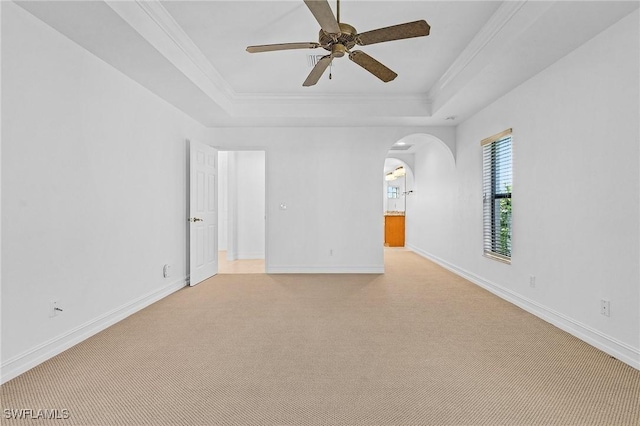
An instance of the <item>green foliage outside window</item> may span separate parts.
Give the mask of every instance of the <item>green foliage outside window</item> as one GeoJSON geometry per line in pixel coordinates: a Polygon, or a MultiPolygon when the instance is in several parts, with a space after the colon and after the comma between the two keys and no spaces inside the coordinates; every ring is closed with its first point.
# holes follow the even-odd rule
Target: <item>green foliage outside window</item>
{"type": "MultiPolygon", "coordinates": [[[[500,251],[502,255],[511,256],[511,223],[512,209],[511,198],[500,198],[500,213],[499,222],[500,230],[499,237],[500,251]]],[[[511,194],[511,185],[505,185],[507,193],[511,194]]]]}

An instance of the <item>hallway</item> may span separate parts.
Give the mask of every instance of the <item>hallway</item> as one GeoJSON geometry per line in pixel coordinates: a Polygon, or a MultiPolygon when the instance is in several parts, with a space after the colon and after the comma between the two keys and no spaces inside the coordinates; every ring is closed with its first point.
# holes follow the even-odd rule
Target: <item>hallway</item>
{"type": "Polygon", "coordinates": [[[244,259],[231,261],[227,260],[227,251],[218,251],[218,258],[219,262],[218,273],[221,274],[258,274],[265,273],[265,259],[244,259]]]}

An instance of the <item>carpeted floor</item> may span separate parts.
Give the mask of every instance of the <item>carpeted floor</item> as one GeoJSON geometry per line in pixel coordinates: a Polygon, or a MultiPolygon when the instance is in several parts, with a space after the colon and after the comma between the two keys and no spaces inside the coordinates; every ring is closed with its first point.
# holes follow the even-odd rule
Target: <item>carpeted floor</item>
{"type": "MultiPolygon", "coordinates": [[[[387,250],[385,275],[219,275],[193,288],[185,288],[65,352],[2,386],[2,408],[68,409],[68,420],[50,420],[48,424],[99,425],[640,425],[640,372],[408,251],[387,250]]],[[[40,420],[16,421],[3,418],[3,424],[46,424],[40,420]]]]}

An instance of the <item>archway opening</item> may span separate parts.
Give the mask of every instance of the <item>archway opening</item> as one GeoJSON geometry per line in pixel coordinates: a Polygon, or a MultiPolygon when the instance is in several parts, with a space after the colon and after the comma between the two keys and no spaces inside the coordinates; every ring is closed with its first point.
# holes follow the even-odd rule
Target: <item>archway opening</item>
{"type": "Polygon", "coordinates": [[[384,247],[404,247],[405,243],[405,217],[407,209],[407,198],[413,191],[413,172],[410,166],[403,160],[391,157],[387,157],[384,164],[383,199],[383,210],[385,227],[384,242],[384,247]]]}
{"type": "Polygon", "coordinates": [[[384,243],[385,247],[405,247],[411,249],[412,233],[419,229],[419,221],[426,219],[419,216],[425,212],[418,212],[420,204],[420,193],[416,176],[421,172],[424,176],[429,163],[425,160],[434,149],[439,152],[438,159],[455,167],[455,160],[452,147],[440,139],[430,134],[417,133],[408,135],[394,142],[390,147],[384,162],[383,172],[384,176],[383,185],[384,243]],[[396,173],[397,169],[401,169],[402,173],[396,173]]]}

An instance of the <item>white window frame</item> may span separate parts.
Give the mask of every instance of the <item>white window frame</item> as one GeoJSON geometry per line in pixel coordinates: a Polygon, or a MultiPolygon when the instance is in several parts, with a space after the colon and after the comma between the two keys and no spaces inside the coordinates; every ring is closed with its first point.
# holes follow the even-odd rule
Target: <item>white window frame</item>
{"type": "Polygon", "coordinates": [[[497,134],[482,140],[483,156],[483,246],[484,256],[507,263],[511,263],[512,251],[512,204],[513,148],[512,129],[508,129],[497,134]]]}
{"type": "Polygon", "coordinates": [[[388,185],[387,190],[387,198],[390,199],[399,199],[400,197],[399,187],[398,186],[388,185]]]}

